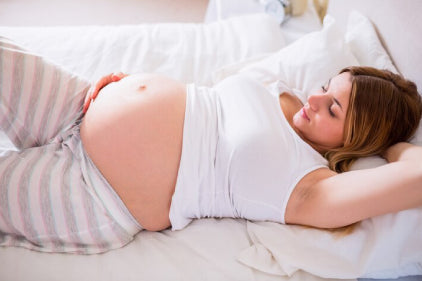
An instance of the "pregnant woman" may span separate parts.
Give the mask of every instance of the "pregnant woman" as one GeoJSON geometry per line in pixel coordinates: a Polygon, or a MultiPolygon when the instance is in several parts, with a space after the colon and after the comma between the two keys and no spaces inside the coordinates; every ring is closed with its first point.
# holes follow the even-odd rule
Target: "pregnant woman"
{"type": "Polygon", "coordinates": [[[208,217],[237,217],[255,220],[266,220],[322,227],[342,227],[369,217],[421,205],[421,168],[417,160],[421,155],[421,148],[404,143],[394,144],[408,139],[414,132],[421,117],[421,101],[414,84],[389,72],[359,66],[345,69],[309,97],[305,105],[289,93],[281,93],[275,98],[259,83],[245,77],[237,76],[229,78],[212,89],[181,84],[168,78],[151,75],[110,75],[99,82],[91,98],[96,97],[99,88],[115,80],[123,79],[104,88],[89,108],[81,128],[81,137],[88,154],[142,227],[151,230],[160,230],[173,226],[173,230],[184,228],[193,218],[208,217]],[[375,169],[345,173],[356,158],[380,153],[390,162],[403,161],[375,169]],[[396,172],[406,176],[396,178],[396,172]],[[403,120],[407,120],[408,126],[403,126],[403,120]]]}
{"type": "Polygon", "coordinates": [[[16,148],[3,151],[0,157],[0,245],[25,247],[42,251],[86,253],[97,253],[124,246],[142,229],[157,231],[171,227],[176,230],[185,228],[192,219],[207,217],[226,217],[328,228],[346,226],[370,217],[422,205],[422,148],[405,142],[414,134],[421,118],[422,104],[415,84],[391,72],[365,67],[350,67],[342,70],[319,89],[310,94],[305,105],[287,90],[272,95],[262,84],[245,76],[231,76],[210,89],[191,84],[185,85],[166,77],[149,74],[128,75],[112,74],[101,79],[88,94],[89,84],[34,55],[30,55],[7,42],[2,42],[0,55],[3,62],[0,72],[1,98],[0,125],[16,148]],[[355,160],[370,155],[382,155],[389,163],[378,168],[356,171],[348,171],[355,160]]]}

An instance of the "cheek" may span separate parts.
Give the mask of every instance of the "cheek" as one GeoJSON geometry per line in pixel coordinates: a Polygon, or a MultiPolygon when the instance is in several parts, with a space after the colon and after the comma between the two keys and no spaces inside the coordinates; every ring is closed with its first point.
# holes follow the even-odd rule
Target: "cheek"
{"type": "Polygon", "coordinates": [[[335,144],[339,143],[343,143],[343,127],[342,125],[334,124],[325,124],[318,129],[322,138],[326,138],[328,142],[335,143],[335,144]]]}
{"type": "Polygon", "coordinates": [[[293,124],[305,137],[310,139],[310,140],[324,144],[336,146],[343,143],[343,125],[336,122],[327,122],[327,119],[321,120],[315,120],[315,123],[311,124],[307,122],[296,113],[293,118],[293,124]]]}

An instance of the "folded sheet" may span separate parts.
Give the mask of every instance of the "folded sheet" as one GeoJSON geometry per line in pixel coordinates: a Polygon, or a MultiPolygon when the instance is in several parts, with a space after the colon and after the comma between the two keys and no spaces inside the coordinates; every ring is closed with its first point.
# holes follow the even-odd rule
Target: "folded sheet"
{"type": "Polygon", "coordinates": [[[273,52],[285,46],[285,41],[278,24],[272,17],[264,14],[257,14],[206,24],[176,23],[148,24],[121,26],[84,26],[62,27],[0,27],[0,34],[13,40],[33,52],[38,53],[88,80],[94,81],[103,75],[117,71],[122,71],[128,73],[151,72],[162,73],[185,82],[194,82],[204,85],[211,85],[211,72],[224,65],[243,60],[251,56],[273,52]]]}

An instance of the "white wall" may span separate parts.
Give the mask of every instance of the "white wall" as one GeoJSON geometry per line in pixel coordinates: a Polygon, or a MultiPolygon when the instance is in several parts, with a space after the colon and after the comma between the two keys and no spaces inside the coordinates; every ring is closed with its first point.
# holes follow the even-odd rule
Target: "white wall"
{"type": "Polygon", "coordinates": [[[204,18],[208,2],[208,0],[0,0],[0,25],[7,26],[20,26],[86,25],[97,24],[101,25],[108,24],[133,24],[151,22],[202,22],[204,18]]]}

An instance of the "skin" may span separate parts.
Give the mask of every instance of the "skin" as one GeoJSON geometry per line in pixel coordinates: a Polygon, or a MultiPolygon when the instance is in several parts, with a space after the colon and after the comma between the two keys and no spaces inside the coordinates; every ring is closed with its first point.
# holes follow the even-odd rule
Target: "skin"
{"type": "Polygon", "coordinates": [[[168,217],[172,195],[174,190],[181,154],[186,94],[184,85],[168,78],[154,75],[134,75],[123,79],[116,83],[112,83],[102,89],[100,95],[90,105],[81,125],[81,138],[85,149],[95,164],[120,197],[131,213],[143,227],[149,230],[161,230],[170,226],[170,222],[168,217]]]}
{"type": "MultiPolygon", "coordinates": [[[[186,93],[184,85],[168,78],[154,75],[135,75],[127,77],[122,74],[113,74],[102,78],[88,95],[84,108],[86,115],[81,125],[81,136],[84,147],[95,164],[113,187],[132,214],[145,229],[156,231],[170,227],[169,213],[171,200],[174,191],[181,154],[186,93]]],[[[285,222],[292,224],[299,224],[325,228],[341,227],[377,215],[397,211],[422,205],[422,165],[418,159],[422,159],[422,148],[405,143],[400,143],[390,148],[384,156],[391,163],[378,168],[337,174],[327,168],[319,169],[308,174],[299,181],[290,198],[286,209],[285,222]]],[[[295,96],[287,94],[280,95],[280,105],[291,126],[304,140],[321,153],[342,145],[345,119],[351,88],[350,74],[344,73],[334,77],[324,87],[312,94],[304,106],[295,96]]]]}
{"type": "Polygon", "coordinates": [[[343,73],[334,77],[324,86],[309,96],[308,101],[305,105],[295,103],[298,105],[288,104],[292,107],[289,111],[283,104],[282,94],[280,97],[281,106],[288,114],[291,110],[296,113],[292,116],[288,115],[286,116],[290,121],[291,125],[299,135],[303,139],[321,153],[333,148],[339,147],[343,145],[344,127],[347,109],[348,109],[351,90],[351,77],[349,73],[343,73]]]}

